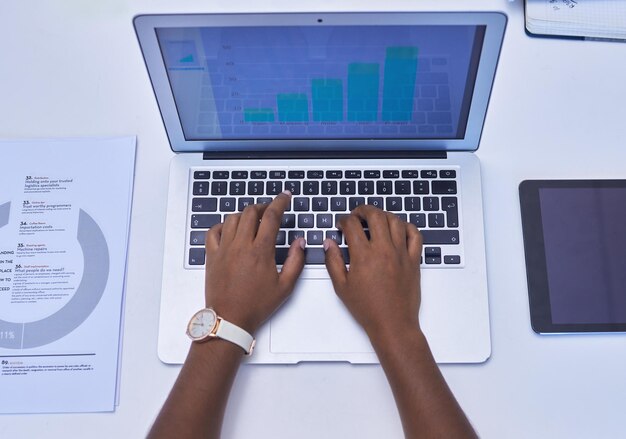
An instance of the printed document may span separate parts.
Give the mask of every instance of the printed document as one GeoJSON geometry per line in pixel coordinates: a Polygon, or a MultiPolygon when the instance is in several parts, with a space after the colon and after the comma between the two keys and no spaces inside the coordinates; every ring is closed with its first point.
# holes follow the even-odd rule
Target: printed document
{"type": "Polygon", "coordinates": [[[133,183],[136,140],[133,136],[125,138],[15,141],[0,141],[0,390],[0,413],[42,413],[114,411],[116,403],[127,248],[133,183]]]}

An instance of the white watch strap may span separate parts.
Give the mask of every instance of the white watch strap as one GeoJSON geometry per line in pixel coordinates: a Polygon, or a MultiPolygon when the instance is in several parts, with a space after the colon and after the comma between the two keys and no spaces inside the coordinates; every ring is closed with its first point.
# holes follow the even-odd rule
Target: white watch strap
{"type": "Polygon", "coordinates": [[[229,341],[241,347],[245,351],[247,355],[251,354],[254,347],[255,340],[248,332],[237,326],[221,318],[219,318],[220,323],[215,335],[219,338],[229,341]]]}

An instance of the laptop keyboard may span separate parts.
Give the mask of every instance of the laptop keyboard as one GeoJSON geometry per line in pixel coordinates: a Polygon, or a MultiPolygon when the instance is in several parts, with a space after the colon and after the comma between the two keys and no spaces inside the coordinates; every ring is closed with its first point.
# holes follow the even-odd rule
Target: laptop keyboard
{"type": "MultiPolygon", "coordinates": [[[[290,244],[299,237],[304,237],[307,243],[305,257],[307,265],[323,265],[325,260],[322,244],[325,239],[332,239],[339,244],[347,264],[349,257],[344,236],[336,228],[337,221],[359,205],[369,204],[394,213],[401,219],[415,225],[422,232],[424,244],[421,262],[422,267],[460,267],[464,265],[458,190],[459,167],[394,169],[375,168],[351,169],[244,169],[236,168],[219,170],[195,168],[191,170],[185,267],[190,268],[204,267],[205,259],[204,241],[206,230],[224,221],[229,214],[243,211],[246,206],[257,203],[268,203],[286,188],[293,193],[291,204],[283,216],[281,226],[276,239],[276,264],[284,264],[290,244]]],[[[368,235],[367,224],[363,224],[368,235]]]]}

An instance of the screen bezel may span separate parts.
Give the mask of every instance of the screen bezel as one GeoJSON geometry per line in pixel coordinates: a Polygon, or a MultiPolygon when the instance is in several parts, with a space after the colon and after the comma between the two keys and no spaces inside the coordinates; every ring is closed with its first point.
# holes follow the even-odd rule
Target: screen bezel
{"type": "Polygon", "coordinates": [[[478,148],[506,25],[506,15],[497,12],[481,13],[458,12],[444,13],[379,13],[369,12],[365,13],[289,13],[257,14],[202,14],[142,15],[136,16],[133,21],[146,65],[172,150],[176,152],[234,152],[245,154],[261,151],[278,151],[287,153],[291,151],[325,152],[359,151],[380,153],[382,149],[408,152],[431,151],[474,151],[478,148]],[[187,140],[184,135],[156,33],[156,28],[179,27],[275,26],[324,26],[357,25],[366,23],[381,25],[486,25],[482,52],[480,56],[464,139],[362,139],[314,140],[305,139],[291,140],[232,140],[228,139],[212,140],[187,140]]]}
{"type": "Polygon", "coordinates": [[[525,180],[520,183],[519,190],[523,236],[527,277],[531,323],[532,329],[539,334],[560,333],[589,333],[612,332],[626,332],[626,322],[620,323],[589,323],[555,324],[552,320],[544,237],[540,201],[540,190],[546,188],[588,189],[599,188],[626,188],[626,180],[525,180]]]}

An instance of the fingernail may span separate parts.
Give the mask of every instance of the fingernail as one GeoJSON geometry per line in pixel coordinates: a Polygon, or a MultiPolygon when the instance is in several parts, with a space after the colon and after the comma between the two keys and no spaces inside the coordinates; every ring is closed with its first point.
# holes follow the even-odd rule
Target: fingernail
{"type": "Polygon", "coordinates": [[[324,250],[325,252],[328,251],[328,250],[330,246],[330,242],[328,240],[324,240],[323,245],[324,250]]]}
{"type": "Polygon", "coordinates": [[[299,244],[302,250],[304,250],[306,245],[306,242],[304,238],[300,239],[300,240],[299,244]]]}
{"type": "Polygon", "coordinates": [[[291,191],[287,190],[283,190],[285,191],[282,191],[282,193],[290,197],[291,197],[292,194],[291,191]]]}

